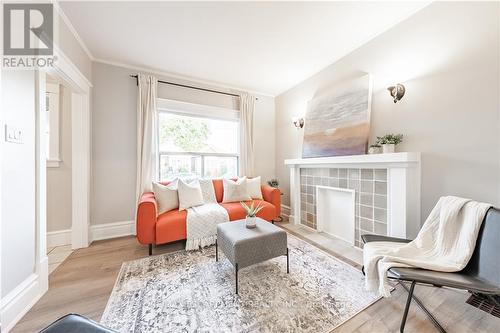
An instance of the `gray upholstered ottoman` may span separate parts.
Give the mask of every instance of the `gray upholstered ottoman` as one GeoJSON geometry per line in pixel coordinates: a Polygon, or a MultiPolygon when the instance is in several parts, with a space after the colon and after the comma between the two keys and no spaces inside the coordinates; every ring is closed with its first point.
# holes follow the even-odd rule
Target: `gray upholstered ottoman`
{"type": "Polygon", "coordinates": [[[245,220],[222,223],[217,226],[216,257],[216,261],[218,261],[218,250],[220,249],[235,268],[236,280],[236,294],[238,294],[238,270],[245,267],[271,259],[276,257],[285,255],[287,258],[287,273],[289,273],[289,257],[287,245],[287,235],[285,231],[278,227],[264,220],[257,218],[257,227],[252,229],[245,228],[245,220]]]}

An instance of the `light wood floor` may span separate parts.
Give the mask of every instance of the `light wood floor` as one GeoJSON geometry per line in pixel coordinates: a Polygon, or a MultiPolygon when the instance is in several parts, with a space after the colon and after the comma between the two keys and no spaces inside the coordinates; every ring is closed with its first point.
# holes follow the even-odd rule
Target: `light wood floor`
{"type": "MultiPolygon", "coordinates": [[[[12,332],[36,332],[62,315],[69,313],[80,313],[94,320],[99,321],[113,287],[122,262],[147,256],[147,248],[139,245],[133,236],[96,242],[88,248],[74,251],[49,277],[49,290],[15,327],[12,332]]],[[[466,293],[448,289],[417,286],[415,292],[449,332],[500,332],[500,320],[463,302],[469,297],[466,293]]],[[[339,327],[333,332],[398,332],[406,296],[405,291],[398,285],[391,298],[380,300],[339,327]]],[[[437,332],[416,305],[412,304],[405,332],[410,333],[437,332]]],[[[155,248],[155,254],[170,252],[184,248],[183,241],[155,248]]]]}

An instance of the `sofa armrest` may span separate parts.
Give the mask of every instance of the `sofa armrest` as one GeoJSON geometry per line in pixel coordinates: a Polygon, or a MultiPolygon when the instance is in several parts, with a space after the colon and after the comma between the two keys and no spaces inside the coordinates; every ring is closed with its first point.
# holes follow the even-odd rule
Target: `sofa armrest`
{"type": "Polygon", "coordinates": [[[155,229],[157,218],[157,204],[153,192],[145,192],[142,196],[138,204],[137,212],[136,225],[136,229],[137,237],[138,241],[142,244],[151,244],[155,243],[155,229]]]}
{"type": "Polygon", "coordinates": [[[281,214],[281,193],[279,189],[277,188],[272,187],[268,185],[261,185],[261,189],[263,197],[264,200],[274,205],[275,207],[276,212],[276,216],[274,217],[279,217],[281,214]]]}

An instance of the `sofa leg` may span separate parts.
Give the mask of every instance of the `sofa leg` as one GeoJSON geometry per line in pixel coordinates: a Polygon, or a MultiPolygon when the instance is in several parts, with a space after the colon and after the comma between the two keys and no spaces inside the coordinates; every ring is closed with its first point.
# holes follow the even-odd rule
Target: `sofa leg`
{"type": "Polygon", "coordinates": [[[149,254],[151,257],[152,253],[153,245],[151,244],[148,245],[149,249],[149,254]]]}

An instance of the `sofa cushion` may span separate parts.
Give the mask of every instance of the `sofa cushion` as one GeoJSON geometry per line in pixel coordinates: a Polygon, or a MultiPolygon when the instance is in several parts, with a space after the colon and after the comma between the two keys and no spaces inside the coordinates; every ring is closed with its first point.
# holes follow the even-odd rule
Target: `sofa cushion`
{"type": "Polygon", "coordinates": [[[247,181],[247,194],[253,199],[258,199],[262,201],[263,197],[261,189],[261,177],[259,176],[260,177],[248,178],[247,181]]]}
{"type": "Polygon", "coordinates": [[[190,183],[189,184],[182,180],[179,180],[178,185],[179,206],[179,210],[184,210],[191,207],[202,205],[204,204],[203,194],[198,179],[190,183]]]}
{"type": "Polygon", "coordinates": [[[223,192],[224,190],[223,199],[223,203],[237,202],[249,200],[251,199],[247,192],[247,181],[246,177],[242,177],[236,181],[229,179],[223,179],[223,192]]]}
{"type": "MultiPolygon", "coordinates": [[[[240,202],[233,202],[231,203],[221,203],[220,205],[226,209],[228,213],[230,221],[241,219],[246,219],[246,213],[242,206],[241,206],[240,202]]],[[[253,200],[255,206],[259,204],[264,208],[258,212],[257,216],[265,220],[270,221],[276,217],[275,211],[275,207],[271,204],[265,201],[261,200],[253,200]]],[[[253,202],[251,201],[244,201],[249,205],[253,202]]]]}
{"type": "Polygon", "coordinates": [[[155,240],[156,244],[168,243],[173,241],[186,239],[186,226],[187,210],[180,211],[176,210],[172,210],[159,215],[156,224],[156,238],[155,240]]]}
{"type": "Polygon", "coordinates": [[[177,179],[167,185],[162,184],[153,182],[153,190],[155,198],[157,202],[158,208],[158,214],[160,214],[170,210],[175,209],[179,207],[179,203],[177,187],[177,179]]]}

